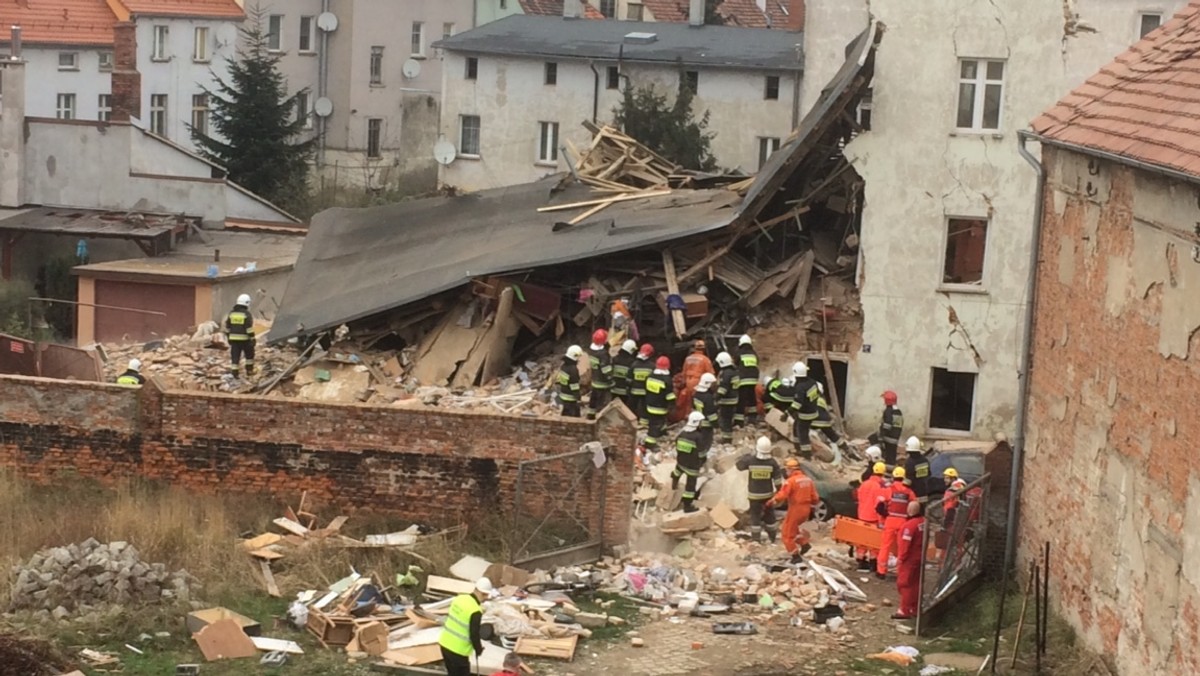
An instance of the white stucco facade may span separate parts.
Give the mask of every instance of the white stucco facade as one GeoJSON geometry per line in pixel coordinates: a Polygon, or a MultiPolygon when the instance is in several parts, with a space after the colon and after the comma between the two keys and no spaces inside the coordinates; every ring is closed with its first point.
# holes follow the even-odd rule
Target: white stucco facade
{"type": "MultiPolygon", "coordinates": [[[[439,134],[457,147],[460,157],[441,170],[439,183],[467,190],[477,190],[527,182],[568,168],[561,151],[554,160],[540,159],[542,122],[558,123],[558,147],[565,146],[567,141],[582,149],[592,136],[580,123],[594,118],[602,124],[611,122],[627,82],[635,86],[653,84],[671,100],[679,88],[679,70],[669,66],[625,62],[621,65],[619,87],[609,87],[608,69],[618,63],[545,57],[515,57],[447,51],[444,56],[443,102],[439,134]],[[480,152],[476,155],[462,152],[462,116],[480,117],[480,152]],[[546,63],[556,63],[556,84],[546,84],[546,63]],[[468,58],[478,59],[475,79],[465,76],[468,58]]],[[[759,71],[688,67],[699,72],[694,110],[697,117],[709,112],[708,130],[715,133],[711,147],[719,166],[753,172],[759,168],[760,138],[785,140],[792,128],[798,71],[759,71]],[[778,98],[765,100],[766,77],[779,77],[778,98]]]]}
{"type": "Polygon", "coordinates": [[[29,116],[56,118],[59,94],[73,94],[75,98],[74,119],[98,120],[99,95],[110,93],[111,85],[110,72],[100,68],[101,53],[112,55],[112,48],[58,46],[26,46],[21,53],[25,61],[27,84],[26,107],[29,116]],[[76,69],[62,69],[59,64],[60,54],[74,54],[76,69]]]}

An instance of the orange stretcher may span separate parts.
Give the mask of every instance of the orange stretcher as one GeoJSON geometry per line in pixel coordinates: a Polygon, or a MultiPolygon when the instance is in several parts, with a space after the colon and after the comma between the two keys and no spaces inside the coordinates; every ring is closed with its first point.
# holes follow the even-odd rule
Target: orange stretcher
{"type": "Polygon", "coordinates": [[[844,516],[838,515],[835,520],[832,533],[835,541],[869,550],[877,550],[881,548],[882,530],[872,523],[844,516]]]}

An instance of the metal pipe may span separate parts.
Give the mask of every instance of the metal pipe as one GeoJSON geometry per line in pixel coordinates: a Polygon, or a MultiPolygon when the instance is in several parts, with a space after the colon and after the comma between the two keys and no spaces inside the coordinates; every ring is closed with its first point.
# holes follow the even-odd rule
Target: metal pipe
{"type": "Polygon", "coordinates": [[[1004,566],[1004,575],[1012,566],[1015,554],[1017,520],[1021,477],[1027,430],[1027,416],[1030,388],[1030,372],[1032,365],[1032,347],[1034,332],[1038,261],[1040,254],[1041,234],[1044,206],[1045,166],[1026,148],[1026,141],[1038,138],[1028,131],[1020,130],[1018,134],[1018,152],[1035,170],[1037,177],[1028,274],[1024,333],[1021,352],[1020,381],[1015,427],[1016,431],[1013,447],[1013,458],[1010,483],[1004,566]]]}
{"type": "MultiPolygon", "coordinates": [[[[321,47],[318,62],[319,69],[318,78],[318,98],[327,97],[329,31],[321,30],[321,47]]],[[[324,165],[326,145],[327,117],[318,116],[318,128],[317,163],[319,167],[324,165]]],[[[330,0],[322,0],[322,13],[329,12],[330,0]]]]}
{"type": "Polygon", "coordinates": [[[167,315],[162,312],[145,310],[125,307],[66,300],[40,297],[28,297],[27,301],[33,301],[68,304],[79,306],[79,305],[97,308],[118,310],[142,314],[152,315],[165,317],[167,315]]]}
{"type": "Polygon", "coordinates": [[[593,61],[589,61],[589,65],[594,75],[593,109],[592,114],[592,122],[596,123],[598,119],[598,100],[599,94],[600,74],[593,61]]]}

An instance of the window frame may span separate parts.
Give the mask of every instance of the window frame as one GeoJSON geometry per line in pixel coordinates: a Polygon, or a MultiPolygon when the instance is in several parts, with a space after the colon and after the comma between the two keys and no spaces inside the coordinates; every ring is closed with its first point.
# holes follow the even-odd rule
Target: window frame
{"type": "Polygon", "coordinates": [[[926,409],[928,417],[928,432],[934,435],[959,437],[972,435],[974,430],[975,416],[977,409],[977,400],[980,376],[979,372],[954,371],[946,367],[932,366],[930,370],[930,382],[929,396],[926,409]],[[951,374],[967,374],[972,377],[971,400],[971,410],[967,430],[948,427],[938,427],[933,424],[933,407],[935,400],[935,386],[938,370],[951,374]]]}
{"type": "Polygon", "coordinates": [[[1007,74],[1007,61],[1001,58],[958,58],[958,73],[955,103],[955,132],[965,134],[1000,134],[1004,126],[1004,108],[1005,78],[1007,74]],[[963,96],[963,88],[966,84],[974,87],[972,99],[971,116],[971,126],[964,127],[959,124],[959,109],[963,96]],[[990,86],[1000,86],[996,114],[996,127],[985,126],[987,91],[990,86]],[[988,74],[988,67],[994,63],[999,63],[1003,69],[999,80],[992,79],[988,74]],[[974,78],[963,77],[962,68],[967,63],[974,63],[976,67],[974,78]]]}
{"type": "Polygon", "coordinates": [[[167,48],[170,34],[169,29],[169,25],[161,24],[155,24],[152,28],[152,44],[151,61],[158,62],[163,62],[171,60],[167,48]]]}
{"type": "Polygon", "coordinates": [[[770,157],[782,147],[782,140],[778,137],[767,137],[757,136],[758,143],[759,163],[759,171],[769,161],[770,157]]]}
{"type": "Polygon", "coordinates": [[[368,159],[378,159],[382,158],[382,144],[383,118],[373,117],[375,118],[367,118],[366,135],[366,147],[365,152],[368,159]]]}
{"type": "Polygon", "coordinates": [[[297,50],[300,54],[315,54],[315,17],[310,15],[303,15],[299,17],[297,50]],[[304,45],[307,41],[307,46],[304,45]]]}
{"type": "Polygon", "coordinates": [[[619,8],[619,3],[615,0],[600,0],[597,3],[597,10],[607,19],[616,19],[619,8]],[[610,7],[610,11],[606,14],[605,9],[606,4],[610,7]]]}
{"type": "Polygon", "coordinates": [[[629,2],[626,6],[626,20],[639,22],[644,21],[644,3],[638,2],[629,2]],[[634,8],[636,8],[636,17],[632,16],[634,8]]]}
{"type": "Polygon", "coordinates": [[[482,119],[480,115],[464,114],[459,114],[459,133],[458,156],[470,159],[477,159],[481,158],[482,145],[482,119]],[[474,152],[467,152],[466,147],[467,119],[476,120],[475,133],[475,145],[474,152]]]}
{"type": "Polygon", "coordinates": [[[114,65],[114,51],[103,50],[98,53],[98,72],[112,72],[114,65]]]}
{"type": "Polygon", "coordinates": [[[544,86],[557,86],[558,62],[548,61],[544,63],[544,73],[543,82],[544,86]]]}
{"type": "Polygon", "coordinates": [[[560,124],[555,121],[538,121],[538,140],[535,164],[543,166],[552,166],[557,168],[559,161],[560,124]],[[547,150],[550,152],[547,157],[547,150]]]}
{"type": "Polygon", "coordinates": [[[112,93],[98,95],[97,104],[97,120],[101,122],[111,122],[112,112],[112,93]]]}
{"type": "Polygon", "coordinates": [[[369,60],[369,85],[373,87],[380,87],[384,86],[382,73],[383,65],[384,46],[378,45],[372,45],[369,60]]]}
{"type": "Polygon", "coordinates": [[[778,75],[766,75],[764,79],[764,100],[779,100],[781,87],[781,77],[778,75]],[[774,85],[772,89],[772,84],[774,85]]]}
{"type": "Polygon", "coordinates": [[[200,133],[207,136],[209,133],[211,106],[208,94],[204,93],[192,94],[191,126],[200,133]],[[204,104],[201,106],[197,105],[199,101],[204,104]],[[197,124],[198,120],[201,124],[197,124]]]}
{"type": "Polygon", "coordinates": [[[413,21],[410,36],[410,56],[413,58],[425,58],[426,54],[425,21],[413,21]]]}
{"type": "Polygon", "coordinates": [[[456,26],[456,22],[443,22],[442,27],[442,39],[446,39],[453,36],[455,34],[456,26]]]}
{"type": "Polygon", "coordinates": [[[947,214],[943,219],[943,225],[941,257],[937,289],[946,292],[984,294],[988,293],[987,284],[989,268],[989,257],[990,241],[992,234],[991,220],[988,216],[956,214],[947,214]],[[949,248],[951,240],[951,226],[957,222],[965,223],[974,222],[982,222],[984,227],[982,263],[978,282],[946,282],[946,272],[947,266],[951,261],[949,255],[949,248]]]}
{"type": "Polygon", "coordinates": [[[192,59],[194,63],[211,63],[211,52],[209,48],[209,41],[210,31],[208,26],[194,26],[193,39],[193,52],[192,59]],[[201,33],[203,33],[203,39],[201,39],[201,33]]]}
{"type": "Polygon", "coordinates": [[[303,129],[308,130],[313,129],[314,125],[312,120],[313,116],[310,105],[311,103],[309,92],[306,90],[297,93],[295,96],[297,118],[303,121],[303,129]]]}
{"type": "Polygon", "coordinates": [[[284,22],[285,16],[282,14],[269,14],[267,17],[267,29],[266,33],[267,49],[268,53],[279,53],[283,52],[284,38],[284,22]]]}
{"type": "Polygon", "coordinates": [[[61,120],[73,120],[77,119],[77,98],[75,93],[71,92],[61,92],[56,94],[56,113],[55,118],[61,120]]]}
{"type": "Polygon", "coordinates": [[[478,80],[478,68],[479,62],[478,57],[466,57],[464,64],[464,80],[478,80]]]}
{"type": "Polygon", "coordinates": [[[58,54],[58,62],[57,71],[79,71],[79,52],[75,51],[60,51],[58,54]],[[69,57],[69,63],[64,66],[63,59],[65,57],[69,57]]]}
{"type": "Polygon", "coordinates": [[[621,77],[620,68],[614,65],[612,66],[608,66],[606,70],[606,90],[620,90],[620,81],[621,77]]]}
{"type": "Polygon", "coordinates": [[[679,81],[679,86],[681,91],[685,88],[689,89],[694,97],[698,96],[699,78],[699,70],[686,70],[681,73],[679,81]]]}
{"type": "Polygon", "coordinates": [[[149,132],[165,138],[167,134],[169,99],[167,94],[150,94],[149,119],[149,132]],[[161,106],[156,106],[156,100],[161,100],[161,106]]]}
{"type": "Polygon", "coordinates": [[[1135,29],[1136,41],[1139,41],[1147,35],[1162,26],[1164,22],[1164,12],[1157,10],[1147,9],[1138,11],[1136,16],[1137,22],[1135,29]],[[1156,26],[1149,31],[1144,31],[1144,22],[1147,17],[1154,17],[1158,20],[1156,26]]]}

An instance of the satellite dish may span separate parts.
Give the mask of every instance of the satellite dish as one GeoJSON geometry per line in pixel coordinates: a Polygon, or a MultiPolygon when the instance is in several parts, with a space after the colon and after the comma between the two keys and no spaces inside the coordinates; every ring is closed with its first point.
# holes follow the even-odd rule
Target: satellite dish
{"type": "Polygon", "coordinates": [[[338,19],[332,12],[323,12],[318,15],[316,22],[319,29],[325,32],[332,32],[336,30],[338,26],[338,19]]]}
{"type": "Polygon", "coordinates": [[[443,137],[435,144],[434,151],[434,158],[441,165],[446,166],[450,164],[456,159],[457,151],[454,145],[443,137]]]}
{"type": "Polygon", "coordinates": [[[328,117],[333,111],[333,103],[328,97],[319,97],[314,103],[314,111],[320,118],[328,117]]]}
{"type": "Polygon", "coordinates": [[[402,66],[402,73],[405,78],[411,79],[417,77],[420,73],[421,67],[420,62],[412,58],[408,58],[402,66]]]}

